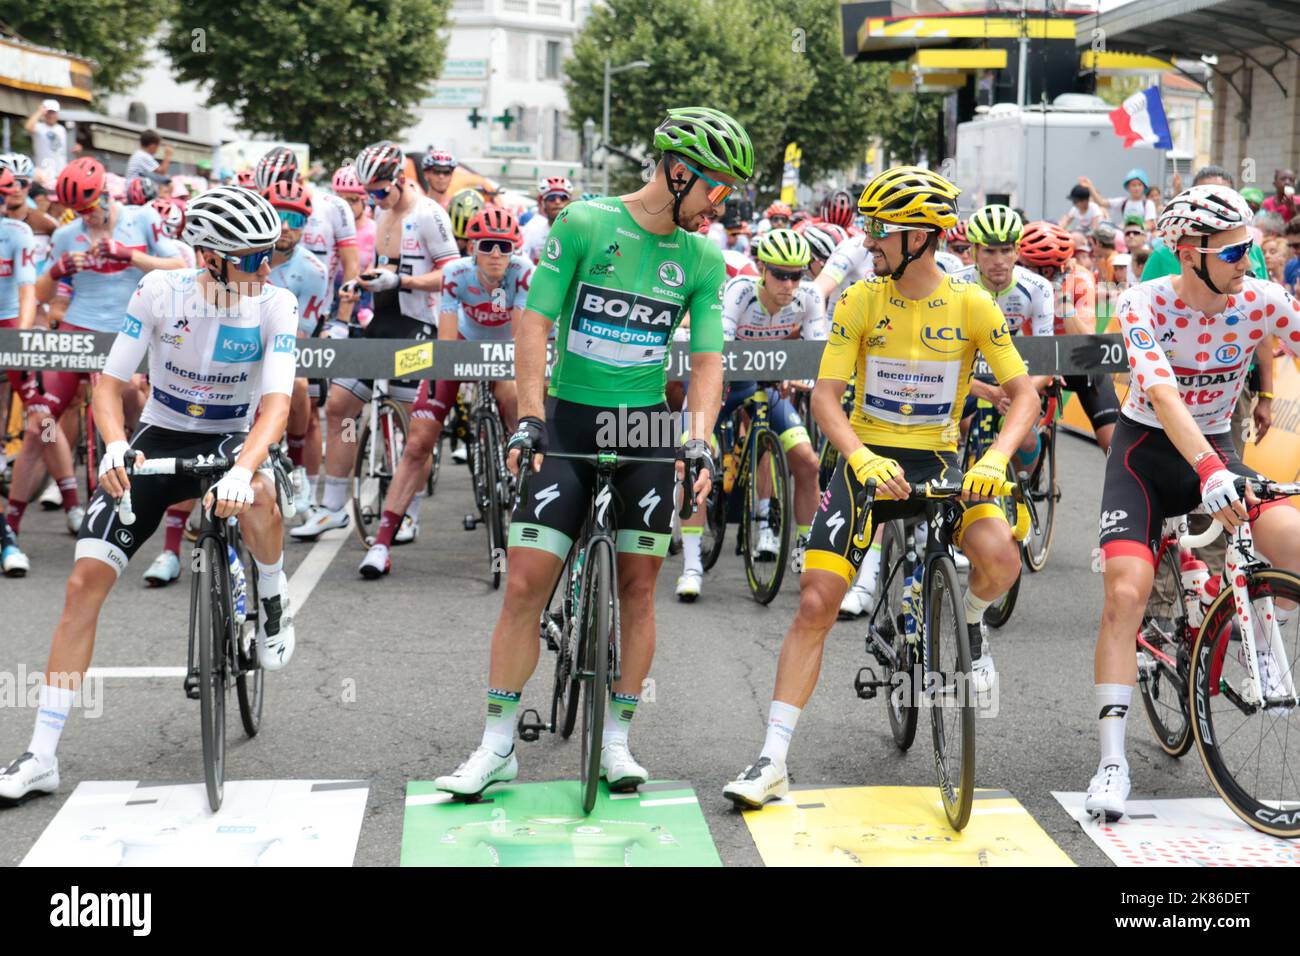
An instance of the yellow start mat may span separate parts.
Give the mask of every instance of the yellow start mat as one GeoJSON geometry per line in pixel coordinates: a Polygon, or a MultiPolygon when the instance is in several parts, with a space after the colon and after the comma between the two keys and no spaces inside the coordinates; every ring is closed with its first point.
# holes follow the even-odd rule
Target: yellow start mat
{"type": "Polygon", "coordinates": [[[970,822],[962,833],[949,828],[936,787],[877,787],[792,790],[786,798],[768,804],[760,811],[746,811],[743,816],[766,866],[1070,866],[1075,865],[1009,792],[1000,790],[977,790],[970,822]]]}

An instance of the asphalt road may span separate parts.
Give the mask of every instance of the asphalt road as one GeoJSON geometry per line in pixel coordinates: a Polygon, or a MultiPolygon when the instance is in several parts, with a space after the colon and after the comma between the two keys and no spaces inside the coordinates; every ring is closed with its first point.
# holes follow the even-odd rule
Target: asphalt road
{"type": "MultiPolygon", "coordinates": [[[[290,543],[285,565],[292,576],[308,561],[325,567],[308,600],[296,610],[298,653],[286,672],[269,676],[263,733],[244,742],[232,714],[229,779],[370,779],[371,790],[355,860],[360,866],[398,863],[406,783],[449,771],[477,744],[482,727],[489,635],[503,597],[490,586],[483,532],[465,533],[460,520],[471,505],[466,469],[445,464],[438,493],[424,504],[419,542],[396,550],[394,572],[379,582],[364,582],[355,571],[363,552],[352,532],[331,532],[316,544],[290,543]]],[[[1084,790],[1097,761],[1091,658],[1101,603],[1101,578],[1092,569],[1104,458],[1092,444],[1063,434],[1059,450],[1064,495],[1053,553],[1045,571],[1026,579],[1011,623],[991,640],[1003,687],[999,717],[978,722],[977,785],[1009,790],[1068,855],[1081,865],[1109,865],[1105,857],[1051,796],[1051,790],[1084,790]]],[[[721,795],[722,785],[758,756],[782,636],[793,615],[797,596],[791,582],[767,608],[749,599],[738,559],[727,549],[695,605],[677,604],[672,593],[680,559],[669,558],[659,584],[655,699],[640,706],[632,732],[633,750],[656,778],[691,780],[721,857],[726,865],[762,865],[742,818],[721,795]]],[[[202,780],[197,703],[184,698],[180,678],[106,678],[101,716],[73,713],[60,748],[62,790],[0,814],[0,863],[18,864],[80,780],[202,780]]],[[[893,745],[882,701],[859,701],[851,682],[865,658],[860,624],[838,623],[828,641],[821,685],[801,717],[789,762],[797,785],[934,785],[932,763],[924,726],[911,753],[901,756],[893,745]]],[[[60,514],[32,509],[25,520],[22,539],[35,567],[26,579],[0,581],[0,676],[12,682],[43,666],[74,550],[60,514]]],[[[147,591],[139,577],[156,551],[147,544],[108,601],[98,633],[97,667],[184,666],[188,585],[147,591]]],[[[1139,704],[1128,723],[1134,795],[1172,797],[1213,795],[1195,752],[1175,763],[1157,749],[1139,704]]],[[[572,779],[577,777],[577,740],[520,744],[521,781],[572,779]]],[[[0,711],[0,761],[6,762],[26,748],[35,714],[21,699],[0,711]]],[[[544,653],[538,675],[526,688],[523,705],[541,708],[549,701],[550,659],[544,653]]]]}

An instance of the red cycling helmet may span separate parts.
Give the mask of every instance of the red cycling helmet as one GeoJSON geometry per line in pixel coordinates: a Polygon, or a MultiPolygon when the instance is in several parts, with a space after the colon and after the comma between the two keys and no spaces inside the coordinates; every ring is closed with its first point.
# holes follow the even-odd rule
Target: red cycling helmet
{"type": "Polygon", "coordinates": [[[523,240],[517,219],[509,210],[499,207],[486,207],[472,218],[466,229],[466,239],[472,242],[482,239],[504,239],[518,247],[523,240]]]}
{"type": "Polygon", "coordinates": [[[945,231],[944,236],[945,242],[949,244],[958,243],[969,244],[970,241],[967,235],[965,220],[959,220],[956,224],[945,231]]]}
{"type": "Polygon", "coordinates": [[[1019,251],[1021,261],[1027,265],[1038,267],[1053,266],[1057,268],[1063,268],[1065,264],[1075,253],[1075,242],[1070,233],[1055,223],[1048,221],[1036,221],[1025,225],[1021,235],[1019,251]]]}
{"type": "Polygon", "coordinates": [[[182,205],[165,198],[158,198],[149,203],[151,207],[157,211],[169,235],[174,239],[179,239],[183,232],[185,221],[184,209],[182,205]]]}
{"type": "Polygon", "coordinates": [[[237,185],[244,188],[255,189],[255,178],[254,173],[250,170],[242,170],[237,173],[237,185]]]}
{"type": "Polygon", "coordinates": [[[261,193],[276,210],[282,210],[294,212],[310,217],[312,213],[312,201],[301,181],[295,180],[291,181],[281,180],[273,183],[261,193]]]}
{"type": "Polygon", "coordinates": [[[6,167],[0,167],[0,197],[6,197],[17,193],[19,189],[16,178],[12,170],[6,167]]]}
{"type": "Polygon", "coordinates": [[[841,190],[832,194],[824,201],[822,209],[822,219],[846,229],[851,226],[856,210],[856,205],[848,192],[841,190]]]}
{"type": "Polygon", "coordinates": [[[777,201],[773,203],[765,210],[764,217],[770,219],[775,216],[783,217],[788,220],[792,217],[793,212],[790,206],[782,202],[777,201]]]}
{"type": "Polygon", "coordinates": [[[350,164],[337,169],[332,178],[332,188],[335,193],[341,195],[365,195],[365,190],[356,175],[354,167],[350,164]]]}
{"type": "Polygon", "coordinates": [[[96,203],[104,192],[106,179],[106,168],[96,159],[89,157],[82,157],[66,165],[59,175],[56,186],[56,196],[60,204],[77,212],[88,209],[96,203]]]}
{"type": "Polygon", "coordinates": [[[126,193],[126,204],[134,206],[141,206],[150,202],[158,196],[157,184],[152,180],[143,178],[134,178],[128,183],[126,193]]]}

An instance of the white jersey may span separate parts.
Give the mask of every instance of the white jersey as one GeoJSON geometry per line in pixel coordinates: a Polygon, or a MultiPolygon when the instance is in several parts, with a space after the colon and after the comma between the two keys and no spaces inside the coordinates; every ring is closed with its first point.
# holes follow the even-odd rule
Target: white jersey
{"type": "Polygon", "coordinates": [[[550,232],[551,223],[539,210],[522,228],[522,254],[529,258],[535,265],[539,260],[550,232]]]}
{"type": "MultiPolygon", "coordinates": [[[[398,270],[400,274],[418,277],[442,268],[447,263],[460,257],[447,212],[435,201],[426,196],[419,196],[415,204],[402,220],[402,234],[398,270]]],[[[439,298],[439,292],[401,290],[397,295],[402,316],[419,320],[430,326],[436,326],[439,298]]],[[[387,256],[377,256],[379,264],[391,264],[387,256]]]]}
{"type": "Polygon", "coordinates": [[[108,356],[104,373],[128,382],[148,352],[150,395],[140,418],[141,423],[178,431],[218,434],[248,431],[261,395],[268,393],[291,394],[295,370],[294,351],[297,329],[297,304],[293,293],[264,283],[258,298],[240,296],[234,310],[217,309],[205,302],[198,279],[200,271],[158,270],[145,274],[128,303],[126,317],[108,356]]]}
{"type": "Polygon", "coordinates": [[[827,338],[829,327],[822,299],[812,282],[802,281],[796,289],[791,303],[774,314],[768,313],[762,304],[759,293],[760,278],[741,275],[729,280],[724,287],[722,323],[724,339],[752,341],[788,339],[799,337],[806,340],[823,341],[827,338]]]}
{"type": "Polygon", "coordinates": [[[954,253],[943,250],[939,250],[935,252],[935,261],[937,266],[946,274],[956,274],[965,268],[967,268],[960,258],[954,253]]]}
{"type": "Polygon", "coordinates": [[[196,255],[193,248],[189,245],[179,240],[173,240],[180,258],[183,260],[185,269],[192,270],[197,267],[197,262],[196,255]]]}
{"type": "MultiPolygon", "coordinates": [[[[318,257],[326,267],[327,274],[333,276],[339,267],[338,250],[357,246],[357,236],[355,218],[349,206],[341,197],[315,188],[311,195],[313,211],[304,227],[300,244],[318,257]]],[[[326,314],[330,311],[333,299],[333,287],[331,283],[325,307],[326,314]]]]}
{"type": "Polygon", "coordinates": [[[855,282],[874,276],[874,265],[870,251],[866,248],[863,236],[850,236],[837,245],[831,256],[827,260],[821,273],[831,275],[837,284],[827,298],[827,312],[828,320],[832,318],[836,306],[843,292],[855,282]]]}
{"type": "Polygon", "coordinates": [[[973,263],[953,275],[955,279],[967,281],[984,287],[993,297],[1006,319],[1011,333],[1038,336],[1052,336],[1055,331],[1054,289],[1050,281],[1018,265],[1013,266],[1010,286],[998,294],[983,285],[977,268],[973,263]]]}

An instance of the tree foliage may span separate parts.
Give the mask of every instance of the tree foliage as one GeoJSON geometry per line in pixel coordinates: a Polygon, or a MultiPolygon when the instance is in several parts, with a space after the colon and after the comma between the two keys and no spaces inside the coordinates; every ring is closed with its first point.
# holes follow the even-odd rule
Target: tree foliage
{"type": "Polygon", "coordinates": [[[291,141],[306,142],[326,164],[343,162],[368,143],[398,136],[414,119],[413,109],[441,73],[446,43],[439,31],[446,23],[449,0],[262,0],[187,0],[176,8],[164,46],[180,79],[195,82],[207,90],[209,103],[230,107],[244,128],[291,141]]]}

